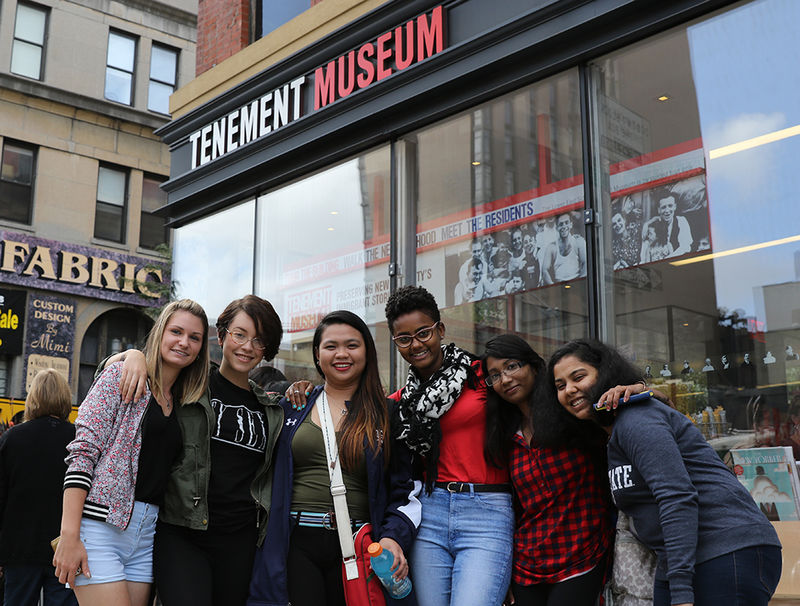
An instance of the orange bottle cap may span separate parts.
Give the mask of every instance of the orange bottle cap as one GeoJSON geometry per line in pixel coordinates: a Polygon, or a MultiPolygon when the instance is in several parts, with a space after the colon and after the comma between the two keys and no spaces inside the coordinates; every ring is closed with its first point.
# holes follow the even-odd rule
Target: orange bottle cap
{"type": "Polygon", "coordinates": [[[378,556],[382,553],[383,549],[381,545],[376,542],[374,542],[369,545],[367,551],[371,558],[378,556]]]}

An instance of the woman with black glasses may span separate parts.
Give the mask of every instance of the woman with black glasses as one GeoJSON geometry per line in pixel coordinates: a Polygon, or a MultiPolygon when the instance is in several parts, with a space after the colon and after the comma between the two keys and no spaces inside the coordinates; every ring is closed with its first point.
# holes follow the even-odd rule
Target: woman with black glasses
{"type": "Polygon", "coordinates": [[[419,606],[499,606],[503,601],[510,580],[513,545],[514,517],[507,462],[494,463],[486,457],[486,389],[480,359],[452,344],[442,346],[445,330],[434,298],[425,288],[408,286],[400,289],[388,299],[386,315],[393,340],[401,355],[411,366],[405,386],[390,397],[398,401],[392,426],[393,437],[408,446],[419,462],[419,478],[424,481],[425,489],[422,495],[422,519],[410,560],[419,606]]]}

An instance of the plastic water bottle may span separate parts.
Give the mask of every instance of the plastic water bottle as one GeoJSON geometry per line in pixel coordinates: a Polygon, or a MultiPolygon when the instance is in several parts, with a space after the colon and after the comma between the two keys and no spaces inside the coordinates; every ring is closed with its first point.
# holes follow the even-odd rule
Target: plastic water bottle
{"type": "Polygon", "coordinates": [[[404,598],[410,593],[412,586],[411,579],[407,577],[400,581],[396,581],[392,575],[391,568],[394,562],[393,554],[389,551],[384,549],[379,543],[371,543],[367,550],[370,557],[371,567],[392,598],[399,599],[404,598]]]}

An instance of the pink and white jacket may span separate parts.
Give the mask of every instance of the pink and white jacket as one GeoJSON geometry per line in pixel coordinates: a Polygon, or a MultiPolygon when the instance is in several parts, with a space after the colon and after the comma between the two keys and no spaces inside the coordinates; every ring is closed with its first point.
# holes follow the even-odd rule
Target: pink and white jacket
{"type": "Polygon", "coordinates": [[[96,380],[80,407],[75,424],[77,437],[67,446],[68,455],[65,460],[68,466],[64,481],[64,488],[79,488],[88,491],[83,510],[83,517],[106,522],[124,530],[129,523],[133,507],[138,465],[142,442],[141,423],[151,396],[149,385],[143,398],[128,404],[123,403],[119,388],[122,363],[118,362],[109,366],[96,380]]]}

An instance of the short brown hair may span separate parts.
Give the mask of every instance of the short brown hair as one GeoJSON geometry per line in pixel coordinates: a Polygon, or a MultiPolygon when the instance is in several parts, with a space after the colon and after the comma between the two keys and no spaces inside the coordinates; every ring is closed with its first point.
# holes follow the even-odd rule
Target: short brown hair
{"type": "Polygon", "coordinates": [[[72,408],[70,387],[66,379],[55,369],[45,369],[38,372],[34,377],[25,402],[24,421],[29,421],[40,417],[52,415],[62,419],[67,419],[72,408]]]}
{"type": "Polygon", "coordinates": [[[254,321],[257,335],[264,345],[263,358],[268,361],[273,359],[278,353],[283,331],[280,318],[269,301],[252,294],[230,302],[219,316],[216,324],[220,340],[224,340],[223,330],[226,330],[238,312],[243,311],[254,321]]]}

